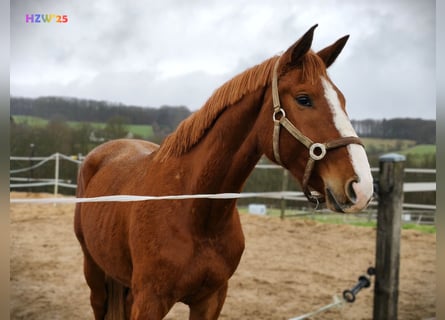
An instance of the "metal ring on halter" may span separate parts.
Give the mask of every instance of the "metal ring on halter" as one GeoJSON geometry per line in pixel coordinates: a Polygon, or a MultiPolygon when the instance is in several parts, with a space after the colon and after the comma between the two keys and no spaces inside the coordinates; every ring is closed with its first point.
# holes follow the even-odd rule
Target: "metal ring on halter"
{"type": "Polygon", "coordinates": [[[326,148],[325,144],[319,143],[314,143],[309,147],[309,151],[310,157],[314,160],[321,160],[325,156],[327,151],[326,148]],[[315,153],[316,150],[318,154],[315,153]]]}
{"type": "Polygon", "coordinates": [[[275,122],[279,122],[281,119],[286,117],[286,113],[285,113],[284,109],[280,108],[279,109],[274,111],[273,116],[273,121],[275,122]],[[281,112],[281,116],[278,120],[277,118],[277,114],[279,115],[281,112]]]}
{"type": "Polygon", "coordinates": [[[314,196],[312,196],[312,198],[315,202],[316,204],[314,210],[314,211],[318,210],[320,203],[320,201],[318,197],[314,196]]]}

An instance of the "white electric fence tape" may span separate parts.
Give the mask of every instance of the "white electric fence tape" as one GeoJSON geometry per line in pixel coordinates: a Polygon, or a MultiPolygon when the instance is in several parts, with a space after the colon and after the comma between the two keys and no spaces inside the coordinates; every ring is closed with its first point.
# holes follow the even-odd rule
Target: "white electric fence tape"
{"type": "Polygon", "coordinates": [[[129,202],[136,201],[169,200],[201,199],[232,199],[247,198],[264,197],[281,199],[290,194],[293,196],[303,196],[303,193],[299,192],[264,192],[262,193],[229,193],[207,194],[181,195],[155,196],[145,196],[123,195],[116,195],[85,198],[72,198],[68,197],[58,198],[14,198],[10,199],[10,203],[32,203],[36,204],[55,203],[65,203],[63,204],[76,203],[101,202],[129,202]]]}
{"type": "Polygon", "coordinates": [[[289,320],[303,320],[313,316],[319,313],[326,311],[331,308],[336,307],[341,307],[345,302],[346,301],[342,299],[335,295],[334,297],[333,295],[333,302],[318,309],[312,312],[296,317],[288,319],[289,320]]]}

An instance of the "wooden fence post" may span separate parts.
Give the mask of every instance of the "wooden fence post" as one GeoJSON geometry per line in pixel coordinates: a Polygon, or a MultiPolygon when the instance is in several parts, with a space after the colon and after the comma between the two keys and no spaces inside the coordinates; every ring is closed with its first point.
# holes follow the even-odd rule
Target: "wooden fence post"
{"type": "Polygon", "coordinates": [[[384,155],[380,157],[380,165],[378,195],[378,209],[377,226],[375,278],[373,320],[397,320],[397,315],[398,299],[400,252],[400,237],[403,197],[403,185],[404,167],[406,158],[402,155],[392,153],[384,155]]]}

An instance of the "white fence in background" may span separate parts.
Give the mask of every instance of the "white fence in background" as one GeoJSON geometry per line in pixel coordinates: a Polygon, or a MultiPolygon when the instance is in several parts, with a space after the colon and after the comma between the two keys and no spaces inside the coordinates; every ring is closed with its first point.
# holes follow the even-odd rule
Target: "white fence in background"
{"type": "Polygon", "coordinates": [[[9,161],[27,161],[31,163],[38,161],[37,163],[31,165],[31,166],[18,169],[10,170],[10,189],[21,188],[26,188],[48,186],[54,186],[54,195],[57,195],[59,186],[73,189],[77,188],[77,184],[73,184],[71,180],[59,179],[60,165],[60,160],[70,161],[78,165],[80,165],[84,157],[80,155],[76,156],[68,156],[60,153],[56,153],[46,157],[27,157],[11,156],[9,161]],[[49,161],[55,161],[54,178],[43,178],[21,177],[15,177],[12,175],[25,172],[30,172],[42,166],[49,161]]]}

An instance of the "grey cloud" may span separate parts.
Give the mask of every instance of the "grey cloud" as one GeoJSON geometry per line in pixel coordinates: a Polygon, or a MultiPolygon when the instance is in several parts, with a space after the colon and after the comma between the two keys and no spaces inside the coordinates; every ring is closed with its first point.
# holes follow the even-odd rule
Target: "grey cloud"
{"type": "Polygon", "coordinates": [[[194,110],[200,107],[217,86],[243,70],[287,48],[315,23],[320,23],[313,42],[316,50],[330,44],[345,34],[350,34],[351,38],[338,60],[329,71],[333,79],[347,97],[349,112],[352,118],[375,118],[405,116],[435,118],[435,46],[434,2],[409,0],[377,1],[352,0],[348,1],[310,1],[265,0],[257,1],[243,0],[238,2],[202,1],[185,2],[177,0],[157,2],[124,2],[99,0],[89,3],[79,0],[74,2],[56,2],[51,1],[27,2],[13,1],[11,7],[11,91],[13,95],[31,96],[48,95],[65,95],[143,105],[156,106],[168,104],[185,105],[194,110]],[[24,21],[25,12],[67,12],[71,21],[65,25],[27,25],[24,21]]]}

